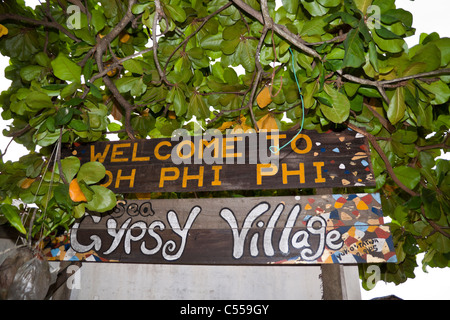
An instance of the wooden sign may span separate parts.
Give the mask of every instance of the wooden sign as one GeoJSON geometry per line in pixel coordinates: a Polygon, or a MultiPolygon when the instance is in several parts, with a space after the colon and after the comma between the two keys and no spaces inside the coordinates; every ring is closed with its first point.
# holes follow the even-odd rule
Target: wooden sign
{"type": "Polygon", "coordinates": [[[139,140],[133,141],[97,142],[92,144],[78,145],[73,150],[65,150],[64,156],[74,155],[80,158],[82,162],[98,161],[104,164],[107,170],[107,177],[102,184],[117,193],[175,192],[239,190],[336,187],[351,186],[375,186],[370,159],[370,151],[365,136],[350,130],[340,132],[318,133],[314,131],[303,131],[298,135],[294,132],[281,132],[222,135],[180,136],[174,138],[139,140]]]}
{"type": "Polygon", "coordinates": [[[279,264],[364,263],[397,262],[389,227],[384,225],[379,194],[350,194],[349,195],[301,196],[260,198],[170,199],[120,201],[112,213],[102,216],[88,215],[74,226],[69,236],[61,237],[46,250],[48,260],[56,260],[180,264],[223,264],[227,265],[246,264],[279,264]]]}

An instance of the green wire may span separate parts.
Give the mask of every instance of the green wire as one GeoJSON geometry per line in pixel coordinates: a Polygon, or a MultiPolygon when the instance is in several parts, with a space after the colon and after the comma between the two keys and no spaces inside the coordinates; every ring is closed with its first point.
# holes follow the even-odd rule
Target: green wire
{"type": "Polygon", "coordinates": [[[297,85],[301,100],[302,104],[302,121],[301,126],[299,130],[295,136],[288,142],[280,148],[276,146],[270,146],[269,149],[274,154],[282,149],[292,142],[293,140],[297,138],[297,137],[303,129],[304,124],[305,112],[304,102],[303,97],[298,79],[295,71],[294,62],[294,55],[291,48],[289,46],[289,50],[291,54],[292,62],[292,69],[297,85]]]}

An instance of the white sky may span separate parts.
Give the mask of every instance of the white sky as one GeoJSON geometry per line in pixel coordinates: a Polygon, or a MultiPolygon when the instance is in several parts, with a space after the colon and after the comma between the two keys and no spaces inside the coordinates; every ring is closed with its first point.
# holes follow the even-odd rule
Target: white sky
{"type": "MultiPolygon", "coordinates": [[[[362,299],[367,299],[394,294],[403,299],[416,299],[420,300],[435,299],[442,299],[446,300],[450,299],[450,269],[434,269],[428,268],[429,273],[423,273],[421,270],[421,258],[418,258],[418,263],[420,267],[416,268],[416,279],[410,279],[404,284],[397,286],[381,282],[372,290],[368,292],[361,288],[362,299]]],[[[397,8],[403,8],[411,12],[414,18],[413,27],[417,28],[416,35],[407,39],[408,45],[412,46],[418,43],[418,40],[421,33],[425,33],[438,32],[441,37],[450,37],[450,24],[448,18],[450,10],[450,0],[396,0],[397,8]]],[[[13,143],[5,157],[5,160],[17,160],[22,155],[26,153],[25,149],[13,143]]],[[[5,79],[3,72],[0,72],[0,90],[6,90],[9,86],[10,81],[5,79]]],[[[4,137],[0,133],[0,150],[5,150],[6,146],[10,139],[4,137]]],[[[4,69],[8,64],[8,60],[0,56],[0,70],[4,69]]],[[[0,119],[0,130],[5,129],[8,123],[0,119]]],[[[33,6],[38,3],[38,0],[27,0],[26,2],[33,6]]]]}

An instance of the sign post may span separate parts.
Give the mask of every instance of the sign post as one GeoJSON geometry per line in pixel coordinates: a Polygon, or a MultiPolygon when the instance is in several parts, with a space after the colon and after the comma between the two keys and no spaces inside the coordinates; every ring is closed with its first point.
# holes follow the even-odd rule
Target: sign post
{"type": "Polygon", "coordinates": [[[89,214],[75,224],[69,234],[57,239],[46,251],[48,260],[107,262],[123,262],[157,264],[214,265],[294,265],[321,264],[324,299],[343,299],[341,277],[343,264],[397,262],[389,227],[384,224],[380,195],[376,193],[332,194],[332,188],[353,187],[372,187],[376,185],[372,170],[368,142],[364,136],[349,129],[339,132],[320,133],[305,130],[298,134],[287,132],[271,132],[223,135],[215,131],[199,136],[189,136],[183,131],[171,138],[77,144],[64,151],[64,156],[77,156],[82,162],[99,161],[106,167],[106,178],[100,183],[116,193],[185,192],[207,191],[317,188],[316,195],[301,195],[282,197],[172,199],[120,200],[112,211],[104,215],[89,214]]]}

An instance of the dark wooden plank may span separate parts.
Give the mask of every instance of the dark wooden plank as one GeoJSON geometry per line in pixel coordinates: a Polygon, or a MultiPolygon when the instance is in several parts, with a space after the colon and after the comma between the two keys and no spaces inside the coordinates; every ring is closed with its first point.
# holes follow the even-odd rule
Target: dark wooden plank
{"type": "Polygon", "coordinates": [[[58,260],[113,261],[141,263],[214,264],[275,264],[392,262],[396,260],[389,228],[384,226],[379,194],[355,194],[349,195],[299,196],[295,197],[192,199],[169,199],[126,201],[119,203],[114,212],[101,216],[88,216],[73,228],[69,238],[62,239],[47,250],[48,258],[58,260]]]}
{"type": "Polygon", "coordinates": [[[101,161],[107,169],[107,178],[101,183],[117,193],[175,192],[198,191],[282,189],[364,186],[375,186],[370,157],[370,151],[365,137],[351,130],[346,130],[341,132],[318,133],[314,131],[305,131],[298,135],[294,132],[285,132],[252,134],[220,135],[214,137],[200,136],[188,137],[172,140],[171,138],[128,141],[104,142],[76,146],[71,150],[65,150],[64,156],[75,155],[83,162],[92,161],[101,161]],[[286,146],[274,154],[269,151],[270,145],[277,146],[286,146]],[[183,155],[181,159],[177,154],[183,155]]]}

